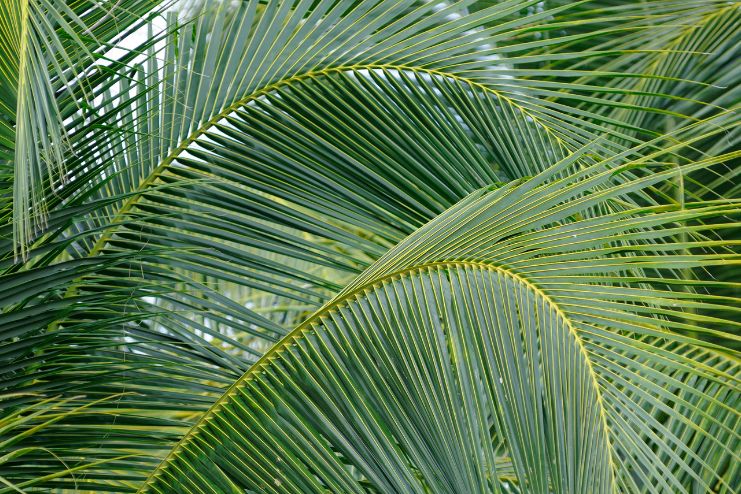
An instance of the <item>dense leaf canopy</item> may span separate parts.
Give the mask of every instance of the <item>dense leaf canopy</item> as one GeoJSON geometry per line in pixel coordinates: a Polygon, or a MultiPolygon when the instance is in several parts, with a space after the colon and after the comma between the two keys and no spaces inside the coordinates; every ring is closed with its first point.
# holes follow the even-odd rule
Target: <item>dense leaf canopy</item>
{"type": "Polygon", "coordinates": [[[0,14],[0,492],[280,493],[599,493],[738,492],[741,487],[741,337],[739,138],[741,3],[731,1],[391,0],[3,0],[0,14]]]}

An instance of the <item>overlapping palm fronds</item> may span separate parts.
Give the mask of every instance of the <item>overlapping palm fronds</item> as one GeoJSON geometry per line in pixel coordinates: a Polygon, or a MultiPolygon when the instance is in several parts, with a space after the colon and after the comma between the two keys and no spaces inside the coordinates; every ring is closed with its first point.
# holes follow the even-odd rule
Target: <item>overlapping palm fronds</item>
{"type": "Polygon", "coordinates": [[[183,5],[140,0],[106,1],[20,0],[0,6],[0,11],[0,153],[0,357],[3,425],[0,434],[0,492],[33,488],[94,492],[732,492],[738,488],[738,185],[736,180],[739,4],[725,1],[550,1],[246,0],[183,5]]]}

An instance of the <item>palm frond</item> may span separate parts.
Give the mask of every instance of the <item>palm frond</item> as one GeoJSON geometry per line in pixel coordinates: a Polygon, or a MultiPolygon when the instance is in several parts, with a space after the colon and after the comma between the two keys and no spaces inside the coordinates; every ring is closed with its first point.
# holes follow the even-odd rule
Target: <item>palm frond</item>
{"type": "Polygon", "coordinates": [[[29,0],[25,25],[14,11],[0,17],[0,28],[11,33],[39,24],[37,60],[18,56],[13,35],[0,43],[10,57],[0,59],[0,352],[3,390],[18,390],[0,416],[42,407],[54,396],[64,417],[9,449],[43,445],[71,468],[66,473],[40,449],[9,459],[0,477],[17,485],[76,491],[134,492],[172,447],[234,381],[230,392],[174,454],[147,488],[164,492],[227,492],[249,486],[257,492],[327,489],[338,492],[447,491],[539,492],[732,491],[737,477],[737,358],[738,274],[735,164],[737,71],[729,63],[737,49],[737,7],[717,1],[573,2],[523,0],[442,2],[375,0],[197,2],[147,25],[164,7],[148,0],[77,2],[29,0]],[[29,132],[45,136],[65,174],[47,170],[45,140],[19,139],[16,90],[42,95],[50,113],[25,106],[29,132]],[[40,88],[18,86],[20,60],[44,67],[28,71],[40,88]],[[118,41],[134,31],[142,36],[137,47],[118,52],[118,41]],[[21,151],[41,165],[13,173],[21,151]],[[25,260],[14,260],[13,233],[25,260]]]}
{"type": "Polygon", "coordinates": [[[84,113],[93,97],[89,87],[81,83],[99,56],[109,48],[109,43],[122,35],[145,14],[156,8],[158,2],[131,0],[111,11],[92,1],[72,2],[45,0],[15,0],[3,3],[0,9],[0,65],[0,84],[2,95],[2,138],[3,154],[14,163],[13,212],[14,233],[18,246],[17,254],[25,256],[27,247],[37,231],[44,225],[48,211],[44,188],[56,188],[67,179],[65,158],[72,146],[68,121],[75,113],[84,113]]]}
{"type": "MultiPolygon", "coordinates": [[[[240,492],[244,489],[262,492],[397,492],[506,492],[510,485],[527,492],[685,491],[695,489],[732,493],[738,460],[738,363],[723,347],[693,338],[708,317],[690,312],[695,307],[739,306],[737,302],[672,290],[682,269],[741,263],[732,241],[675,242],[676,224],[692,222],[699,233],[738,225],[732,222],[704,223],[701,218],[739,216],[738,201],[641,208],[576,220],[595,203],[610,201],[672,177],[672,170],[610,186],[598,193],[584,194],[597,181],[606,180],[635,163],[602,162],[558,180],[553,177],[570,165],[567,159],[528,182],[475,192],[405,239],[276,346],[229,389],[149,480],[142,492],[240,492]],[[496,466],[504,455],[513,464],[514,478],[499,475],[496,466]],[[702,420],[703,427],[686,418],[687,414],[702,420]]],[[[729,319],[722,337],[732,341],[737,323],[729,319]]],[[[712,165],[711,161],[686,165],[687,170],[712,165]]]]}

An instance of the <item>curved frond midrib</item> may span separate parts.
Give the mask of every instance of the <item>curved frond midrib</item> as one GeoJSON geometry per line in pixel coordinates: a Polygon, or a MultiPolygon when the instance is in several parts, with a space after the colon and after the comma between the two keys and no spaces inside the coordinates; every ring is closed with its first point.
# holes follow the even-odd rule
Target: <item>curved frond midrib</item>
{"type": "Polygon", "coordinates": [[[388,281],[396,279],[408,274],[420,273],[430,269],[463,268],[470,268],[494,272],[522,284],[545,301],[564,322],[577,345],[586,365],[588,373],[592,382],[598,406],[598,413],[604,430],[610,470],[611,483],[614,492],[617,485],[615,477],[616,467],[612,454],[613,449],[610,439],[610,431],[607,421],[606,407],[604,405],[597,375],[592,366],[589,355],[579,334],[567,315],[551,297],[544,290],[514,271],[494,263],[450,260],[430,262],[405,268],[381,275],[347,292],[340,293],[337,297],[328,302],[273,346],[242,376],[229,387],[224,393],[178,442],[139,489],[138,493],[146,492],[148,488],[168,465],[170,459],[174,457],[197,436],[203,424],[207,422],[210,416],[217,413],[244,384],[263,370],[273,359],[278,358],[281,352],[298,338],[313,324],[362,293],[388,281]]]}
{"type": "MultiPolygon", "coordinates": [[[[136,203],[149,186],[184,152],[200,138],[221,121],[240,108],[259,98],[279,89],[308,79],[335,74],[368,70],[382,70],[401,71],[440,77],[454,80],[468,85],[473,88],[491,94],[513,106],[536,123],[562,147],[567,147],[561,138],[556,134],[534,114],[499,91],[477,81],[449,72],[424,67],[393,64],[355,64],[310,71],[273,82],[235,101],[204,122],[181,142],[177,147],[173,148],[163,160],[138,184],[133,192],[116,213],[110,223],[115,224],[123,218],[136,203]]],[[[101,251],[110,238],[110,232],[103,234],[93,247],[88,255],[93,256],[101,251]]]]}

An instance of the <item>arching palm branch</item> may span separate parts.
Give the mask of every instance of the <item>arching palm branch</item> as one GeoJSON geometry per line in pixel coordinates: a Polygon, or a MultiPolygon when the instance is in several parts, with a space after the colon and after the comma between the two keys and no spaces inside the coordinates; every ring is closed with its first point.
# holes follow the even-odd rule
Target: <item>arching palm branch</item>
{"type": "Polygon", "coordinates": [[[138,0],[97,1],[25,0],[0,5],[0,218],[0,358],[3,364],[0,432],[0,492],[34,491],[199,493],[246,492],[736,492],[739,487],[739,330],[737,136],[739,5],[727,2],[393,1],[251,1],[172,4],[138,0]]]}

